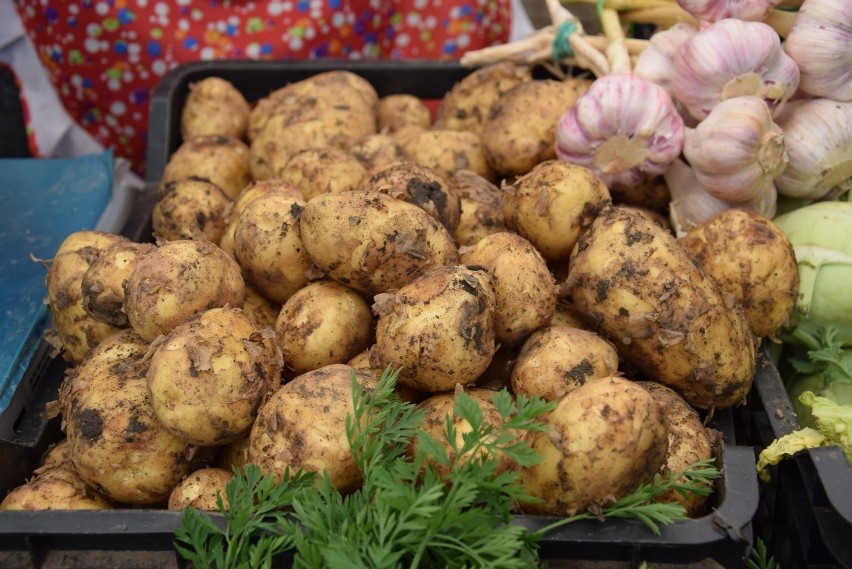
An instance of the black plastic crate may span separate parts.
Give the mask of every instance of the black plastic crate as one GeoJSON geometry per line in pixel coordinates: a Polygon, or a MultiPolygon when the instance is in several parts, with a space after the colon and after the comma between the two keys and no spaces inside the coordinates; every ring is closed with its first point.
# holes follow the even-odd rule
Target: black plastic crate
{"type": "MultiPolygon", "coordinates": [[[[771,479],[760,483],[761,509],[755,521],[757,531],[767,542],[776,559],[785,567],[816,569],[832,567],[852,568],[852,469],[839,447],[824,447],[804,451],[769,468],[771,479]]],[[[737,410],[737,422],[741,437],[754,445],[756,454],[777,438],[800,428],[781,376],[765,347],[761,352],[759,371],[746,408],[737,410]]]]}
{"type": "MultiPolygon", "coordinates": [[[[709,424],[724,434],[717,458],[723,474],[717,483],[709,514],[662,528],[661,536],[654,536],[641,522],[631,520],[583,521],[565,526],[543,538],[541,553],[544,560],[576,560],[617,561],[636,566],[642,561],[681,564],[713,559],[725,568],[743,566],[754,543],[752,521],[758,509],[758,487],[752,447],[737,445],[732,410],[718,411],[709,424]]],[[[408,93],[436,101],[471,71],[455,63],[433,62],[359,62],[325,60],[298,62],[225,61],[188,64],[169,73],[152,95],[146,182],[153,191],[171,153],[180,145],[179,117],[191,83],[210,76],[219,76],[232,82],[249,101],[255,101],[280,86],[331,69],[347,69],[372,82],[380,96],[395,93],[408,93]]],[[[173,551],[174,530],[180,525],[180,513],[159,510],[131,509],[93,512],[0,512],[0,550],[26,551],[36,567],[47,551],[129,550],[141,553],[173,551]]],[[[3,463],[21,465],[1,480],[0,492],[4,493],[23,481],[48,446],[60,437],[58,420],[43,421],[44,403],[54,398],[65,368],[62,362],[53,360],[46,369],[37,400],[21,424],[27,426],[11,441],[0,441],[3,463]]],[[[141,197],[123,233],[137,240],[149,240],[152,191],[141,197]]],[[[515,522],[535,531],[558,518],[543,516],[515,516],[515,522]]]]}

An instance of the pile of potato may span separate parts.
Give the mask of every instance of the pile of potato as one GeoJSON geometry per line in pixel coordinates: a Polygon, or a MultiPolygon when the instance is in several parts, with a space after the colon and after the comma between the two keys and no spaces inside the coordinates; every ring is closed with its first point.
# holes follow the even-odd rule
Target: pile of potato
{"type": "MultiPolygon", "coordinates": [[[[590,170],[554,159],[554,124],[590,83],[582,79],[534,79],[530,68],[503,63],[476,70],[446,94],[434,118],[423,101],[405,93],[379,97],[372,85],[348,70],[326,72],[285,86],[250,105],[230,83],[214,77],[193,85],[183,112],[182,142],[165,168],[152,220],[156,245],[87,230],[70,235],[59,248],[46,274],[47,300],[64,356],[72,365],[58,397],[65,439],[30,482],[8,495],[2,508],[211,507],[233,470],[251,461],[279,478],[287,467],[326,470],[342,492],[357,488],[361,480],[347,443],[343,421],[352,408],[351,378],[370,388],[387,365],[399,370],[399,396],[429,410],[427,426],[442,425],[457,389],[475,394],[490,419],[488,390],[500,389],[559,402],[545,418],[551,429],[529,439],[544,461],[521,474],[526,489],[543,501],[525,510],[532,513],[571,514],[628,493],[654,475],[718,454],[721,442],[702,422],[697,409],[711,411],[742,403],[752,384],[758,335],[770,335],[789,316],[798,282],[792,250],[768,220],[738,215],[739,235],[762,237],[760,252],[741,242],[703,239],[699,232],[679,243],[646,203],[614,203],[607,186],[590,170]],[[711,262],[723,249],[759,265],[711,262]],[[746,315],[743,304],[762,308],[746,315]]],[[[686,503],[693,516],[705,511],[701,499],[686,503]]]]}

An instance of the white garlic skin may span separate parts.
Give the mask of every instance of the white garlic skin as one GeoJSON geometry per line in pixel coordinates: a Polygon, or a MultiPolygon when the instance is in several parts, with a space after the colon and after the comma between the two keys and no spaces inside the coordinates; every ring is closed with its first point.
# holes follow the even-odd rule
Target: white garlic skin
{"type": "Polygon", "coordinates": [[[716,105],[707,117],[694,128],[686,131],[683,152],[702,186],[713,195],[727,202],[735,204],[749,202],[769,191],[775,179],[785,168],[787,160],[782,129],[774,122],[767,106],[761,98],[748,96],[727,99],[716,105]]]}
{"type": "Polygon", "coordinates": [[[649,178],[664,173],[681,152],[683,144],[684,124],[667,92],[660,86],[630,74],[605,75],[595,80],[589,88],[558,121],[556,132],[556,150],[558,158],[588,168],[602,178],[612,192],[630,188],[649,178]]]}
{"type": "Polygon", "coordinates": [[[639,77],[657,84],[664,88],[669,94],[673,94],[674,74],[674,57],[681,46],[698,32],[697,27],[685,22],[679,22],[667,29],[656,32],[651,37],[648,45],[637,58],[632,72],[639,77]]]}
{"type": "Polygon", "coordinates": [[[696,119],[703,120],[718,103],[729,98],[748,95],[762,97],[774,115],[780,112],[784,104],[796,91],[799,84],[799,71],[795,62],[782,50],[779,35],[769,26],[761,22],[751,22],[734,19],[722,19],[704,29],[683,44],[675,57],[674,95],[696,119]]]}
{"type": "Polygon", "coordinates": [[[852,101],[852,3],[848,0],[806,0],[800,8],[784,44],[784,50],[797,64],[801,74],[800,89],[809,95],[828,98],[840,101],[852,101]]]}
{"type": "Polygon", "coordinates": [[[849,184],[852,177],[852,102],[840,102],[824,98],[796,101],[790,104],[776,121],[784,131],[788,160],[787,168],[774,180],[779,192],[787,196],[810,200],[820,199],[841,184],[849,184]]]}
{"type": "Polygon", "coordinates": [[[780,0],[677,0],[677,4],[686,11],[698,19],[713,22],[727,18],[737,18],[742,20],[761,21],[765,19],[770,10],[780,3],[780,0]]]}

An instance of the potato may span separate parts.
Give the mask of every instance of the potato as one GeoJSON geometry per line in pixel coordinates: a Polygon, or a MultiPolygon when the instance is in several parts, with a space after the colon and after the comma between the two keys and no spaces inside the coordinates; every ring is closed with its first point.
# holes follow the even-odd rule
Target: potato
{"type": "Polygon", "coordinates": [[[278,344],[283,352],[286,376],[292,377],[327,365],[345,363],[372,343],[373,316],[369,305],[358,293],[335,281],[321,280],[307,285],[292,295],[283,305],[275,325],[278,344]]]}
{"type": "Polygon", "coordinates": [[[375,112],[356,100],[346,98],[340,93],[329,93],[321,96],[314,93],[291,96],[287,99],[286,104],[280,103],[252,142],[250,148],[250,167],[253,178],[259,180],[275,177],[292,157],[304,150],[331,147],[347,150],[360,138],[376,132],[375,112]]]}
{"type": "Polygon", "coordinates": [[[720,409],[741,403],[750,389],[755,368],[755,339],[751,333],[741,307],[727,299],[715,281],[700,269],[672,236],[641,213],[628,208],[614,206],[604,210],[580,239],[571,260],[566,286],[573,304],[592,328],[615,344],[621,356],[648,377],[674,388],[693,406],[705,409],[720,409]]]}
{"type": "Polygon", "coordinates": [[[296,292],[317,276],[316,270],[306,249],[301,229],[300,218],[306,204],[303,200],[287,197],[274,191],[250,202],[240,214],[233,236],[233,254],[242,271],[246,281],[266,297],[281,305],[296,292]]]}
{"type": "Polygon", "coordinates": [[[447,266],[429,270],[399,289],[396,293],[377,296],[374,310],[378,315],[375,346],[371,349],[370,362],[373,367],[383,368],[389,365],[400,370],[398,382],[408,387],[429,392],[445,391],[474,382],[487,368],[496,350],[494,323],[496,305],[494,289],[486,272],[461,266],[447,266]]]}
{"type": "MultiPolygon", "coordinates": [[[[445,431],[448,419],[452,421],[456,432],[455,443],[459,449],[463,446],[465,434],[473,430],[469,422],[454,413],[454,405],[460,389],[453,393],[444,393],[434,394],[418,404],[418,409],[425,414],[421,429],[444,448],[450,460],[454,462],[463,463],[476,457],[488,456],[487,450],[482,449],[474,456],[470,452],[458,458],[445,438],[445,431]]],[[[464,390],[477,404],[482,412],[484,423],[492,425],[496,429],[502,425],[501,415],[491,399],[497,392],[487,389],[468,388],[464,390]]],[[[519,469],[518,465],[510,458],[503,454],[494,455],[498,463],[497,474],[519,469]]],[[[450,472],[450,468],[435,461],[427,462],[439,476],[446,477],[450,472]]],[[[520,441],[524,438],[524,432],[519,430],[508,431],[520,441]]],[[[418,443],[416,438],[412,445],[415,449],[418,443]]]]}
{"type": "Polygon", "coordinates": [[[73,363],[79,363],[99,343],[119,330],[119,328],[96,318],[86,310],[82,282],[88,270],[103,252],[115,244],[130,242],[124,237],[104,232],[84,231],[73,233],[64,239],[60,246],[46,273],[45,284],[47,291],[47,306],[52,318],[52,325],[63,350],[63,357],[73,363]]]}
{"type": "Polygon", "coordinates": [[[212,243],[205,241],[176,240],[163,244],[139,259],[126,284],[125,310],[130,324],[146,341],[152,341],[160,335],[165,334],[181,322],[194,314],[215,307],[229,306],[242,307],[245,294],[245,285],[239,267],[234,260],[212,243]]]}
{"type": "Polygon", "coordinates": [[[247,285],[245,288],[245,299],[242,308],[243,313],[252,323],[258,330],[270,329],[274,329],[275,323],[280,312],[281,307],[278,303],[274,303],[252,287],[247,285]]]}
{"type": "Polygon", "coordinates": [[[71,466],[66,465],[52,468],[42,472],[24,484],[13,488],[0,503],[0,510],[102,510],[111,508],[109,502],[101,495],[89,487],[76,473],[71,466]]]}
{"type": "MultiPolygon", "coordinates": [[[[634,186],[628,187],[621,187],[611,191],[614,203],[644,208],[651,211],[658,211],[667,209],[672,198],[667,184],[665,180],[661,175],[657,177],[647,178],[634,186]]],[[[665,227],[669,226],[668,220],[662,225],[665,227]]]]}
{"type": "Polygon", "coordinates": [[[458,253],[451,235],[441,223],[418,206],[381,193],[361,191],[319,195],[307,203],[299,219],[305,248],[316,266],[331,278],[362,293],[373,295],[400,287],[427,268],[457,263],[458,253]]]}
{"type": "Polygon", "coordinates": [[[460,210],[459,222],[454,234],[458,246],[468,246],[476,244],[482,238],[493,233],[507,231],[504,221],[502,192],[498,187],[477,173],[467,170],[457,170],[451,178],[455,193],[459,196],[460,210]]]}
{"type": "MultiPolygon", "coordinates": [[[[665,476],[672,472],[681,472],[698,461],[711,459],[721,440],[721,433],[705,426],[697,412],[679,395],[672,389],[654,381],[641,381],[637,383],[647,390],[657,402],[661,405],[668,438],[668,448],[664,465],[660,472],[665,476]]],[[[673,489],[657,499],[662,502],[676,502],[682,504],[689,516],[695,517],[703,514],[709,497],[693,493],[685,496],[673,489]]]]}
{"type": "Polygon", "coordinates": [[[389,133],[397,131],[406,126],[413,125],[427,129],[431,126],[432,120],[431,113],[421,99],[413,95],[407,94],[392,94],[379,98],[377,112],[377,120],[378,132],[389,133]]]}
{"type": "Polygon", "coordinates": [[[97,320],[116,327],[125,327],[129,325],[124,308],[125,294],[124,285],[135,268],[139,258],[152,251],[156,247],[149,243],[137,243],[122,240],[109,247],[96,259],[90,264],[80,284],[83,296],[83,306],[87,313],[97,320]]]}
{"type": "Polygon", "coordinates": [[[511,377],[512,390],[516,395],[537,396],[550,401],[559,400],[566,394],[591,381],[617,375],[619,360],[618,353],[612,344],[594,332],[563,326],[555,326],[551,325],[532,334],[523,345],[512,368],[511,377]]]}
{"type": "Polygon", "coordinates": [[[205,179],[190,178],[168,182],[162,186],[152,210],[152,228],[158,238],[168,240],[184,239],[199,236],[208,241],[218,243],[225,229],[224,211],[232,201],[220,188],[205,179]]]}
{"type": "MultiPolygon", "coordinates": [[[[370,363],[370,357],[372,346],[358,353],[346,363],[357,370],[362,371],[371,375],[377,384],[385,369],[372,367],[370,363]]],[[[431,394],[407,387],[397,382],[395,388],[395,393],[401,400],[416,404],[426,398],[431,394]]]]}
{"type": "Polygon", "coordinates": [[[409,160],[433,169],[449,179],[458,170],[471,170],[491,181],[496,180],[496,174],[487,159],[482,140],[478,134],[470,131],[442,129],[424,131],[408,140],[402,147],[405,154],[409,160]]]}
{"type": "Polygon", "coordinates": [[[526,491],[541,502],[522,504],[525,511],[532,514],[571,515],[591,507],[599,507],[632,492],[639,484],[649,482],[666,459],[667,435],[661,407],[645,389],[631,381],[618,377],[606,377],[587,383],[564,396],[546,419],[549,431],[531,433],[530,440],[533,449],[543,457],[542,462],[521,471],[521,481],[526,491]]]}
{"type": "Polygon", "coordinates": [[[436,113],[434,127],[458,130],[468,130],[479,134],[485,121],[499,97],[517,84],[532,80],[531,67],[508,62],[500,62],[478,68],[458,82],[443,98],[436,113]]]}
{"type": "Polygon", "coordinates": [[[401,145],[389,135],[376,133],[364,136],[356,141],[348,151],[359,161],[366,171],[367,177],[371,176],[397,162],[405,161],[406,157],[401,145]]]}
{"type": "Polygon", "coordinates": [[[573,328],[588,329],[587,325],[583,320],[581,315],[573,305],[569,299],[565,298],[557,299],[556,309],[550,323],[551,326],[568,326],[573,328]]]}
{"type": "Polygon", "coordinates": [[[363,190],[369,192],[381,192],[416,205],[436,218],[452,234],[458,224],[460,213],[459,201],[447,178],[432,168],[409,161],[403,161],[391,165],[370,177],[362,186],[363,190]]]}
{"type": "Polygon", "coordinates": [[[367,172],[358,159],[349,152],[335,148],[307,149],[293,156],[282,169],[276,172],[276,178],[294,185],[300,189],[303,199],[308,200],[320,193],[349,191],[359,189],[367,177],[367,172]]]}
{"type": "Polygon", "coordinates": [[[197,137],[185,140],[170,157],[164,169],[160,185],[175,181],[193,177],[205,179],[217,186],[232,200],[250,183],[249,160],[249,148],[241,140],[221,135],[197,137]]]}
{"type": "Polygon", "coordinates": [[[513,346],[499,345],[488,367],[479,378],[475,382],[475,387],[495,391],[505,388],[511,391],[511,375],[519,350],[518,346],[513,346]]]}
{"type": "Polygon", "coordinates": [[[488,235],[472,246],[461,251],[460,262],[471,267],[482,267],[488,271],[496,298],[495,333],[500,344],[517,345],[523,342],[530,334],[546,325],[552,318],[556,303],[555,281],[542,257],[529,241],[514,233],[502,232],[488,235]]]}
{"type": "Polygon", "coordinates": [[[518,84],[503,94],[493,106],[482,127],[482,141],[484,153],[488,163],[496,172],[508,176],[523,175],[539,163],[556,158],[555,143],[557,121],[575,102],[587,85],[581,81],[571,80],[560,81],[547,79],[529,81],[518,84]]]}
{"type": "Polygon", "coordinates": [[[67,376],[60,392],[60,404],[63,409],[63,422],[71,449],[71,456],[75,470],[86,483],[116,502],[143,505],[160,503],[168,497],[172,490],[204,457],[196,448],[172,436],[157,420],[149,403],[146,379],[148,343],[132,330],[128,329],[113,336],[103,342],[67,376]]]}
{"type": "Polygon", "coordinates": [[[605,206],[611,203],[610,194],[604,182],[589,169],[560,160],[551,160],[539,164],[530,172],[504,188],[504,213],[506,226],[529,240],[549,262],[555,262],[568,259],[576,241],[605,206]]]}
{"type": "Polygon", "coordinates": [[[217,499],[220,498],[225,508],[229,506],[226,490],[227,483],[233,478],[233,473],[223,469],[210,467],[197,470],[190,474],[175,487],[169,498],[167,506],[169,510],[182,510],[189,507],[201,510],[218,510],[217,499]]]}
{"type": "Polygon", "coordinates": [[[255,182],[246,187],[233,202],[225,208],[223,215],[226,226],[217,245],[233,258],[233,237],[240,215],[247,205],[256,198],[271,192],[279,193],[295,199],[303,199],[301,190],[292,184],[274,179],[270,179],[262,181],[255,182]]]}
{"type": "Polygon", "coordinates": [[[238,139],[245,138],[250,112],[249,104],[240,92],[228,80],[211,76],[189,85],[189,92],[181,114],[181,134],[184,141],[198,136],[223,135],[238,139]]]}
{"type": "Polygon", "coordinates": [[[281,479],[287,467],[294,474],[298,468],[316,472],[328,471],[331,482],[344,494],[356,490],[361,484],[363,477],[352,454],[345,431],[345,417],[353,413],[352,383],[354,378],[368,388],[376,386],[372,376],[343,364],[334,364],[298,376],[275,392],[260,408],[257,419],[251,430],[248,446],[248,461],[255,464],[266,474],[281,479]]]}
{"type": "Polygon", "coordinates": [[[737,208],[727,210],[689,231],[679,242],[701,265],[705,271],[718,281],[723,290],[731,294],[743,306],[746,318],[754,335],[759,338],[773,335],[789,321],[795,307],[799,288],[799,274],[797,261],[790,240],[771,220],[755,212],[737,208]]]}
{"type": "Polygon", "coordinates": [[[223,469],[232,473],[234,469],[243,470],[247,463],[248,444],[250,431],[236,440],[221,446],[217,447],[218,451],[214,460],[213,466],[223,469]]]}
{"type": "Polygon", "coordinates": [[[160,423],[178,439],[197,446],[217,446],[236,440],[250,429],[261,401],[280,386],[283,362],[273,331],[260,332],[238,308],[213,308],[185,320],[154,346],[146,376],[151,406],[160,423]]]}

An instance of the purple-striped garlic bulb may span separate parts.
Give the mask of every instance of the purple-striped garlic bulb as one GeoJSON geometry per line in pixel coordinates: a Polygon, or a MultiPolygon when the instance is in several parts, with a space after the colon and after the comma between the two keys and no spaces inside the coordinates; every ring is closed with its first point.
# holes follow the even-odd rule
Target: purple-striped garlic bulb
{"type": "Polygon", "coordinates": [[[800,89],[809,95],[828,98],[840,101],[852,101],[852,0],[805,0],[798,12],[791,29],[783,45],[785,51],[797,64],[801,74],[800,89]]]}
{"type": "Polygon", "coordinates": [[[770,10],[779,4],[781,0],[677,0],[677,4],[686,11],[698,19],[713,22],[727,18],[737,18],[742,20],[761,21],[765,19],[770,10]]]}
{"type": "Polygon", "coordinates": [[[683,151],[685,157],[694,170],[698,180],[707,191],[719,199],[735,204],[751,202],[760,196],[769,194],[775,179],[786,168],[787,160],[782,129],[774,122],[767,106],[761,98],[748,96],[727,99],[715,106],[709,115],[694,128],[686,130],[683,151]]]}
{"type": "Polygon", "coordinates": [[[676,54],[675,61],[674,95],[696,119],[703,120],[718,103],[729,98],[744,96],[756,96],[764,99],[774,117],[782,109],[783,105],[797,90],[800,80],[798,65],[782,50],[780,38],[771,27],[761,22],[751,22],[734,19],[723,19],[705,28],[686,42],[676,54]]]}
{"type": "Polygon", "coordinates": [[[596,79],[589,88],[558,121],[556,132],[556,152],[560,159],[589,168],[604,180],[610,190],[615,192],[635,186],[648,178],[662,174],[680,154],[683,144],[684,124],[667,92],[658,85],[630,74],[614,74],[596,79]]]}
{"type": "Polygon", "coordinates": [[[657,32],[652,35],[647,46],[637,58],[632,73],[641,78],[656,83],[664,88],[668,93],[673,94],[674,72],[674,59],[677,52],[684,43],[698,33],[698,28],[686,22],[678,22],[669,28],[657,32]]]}

